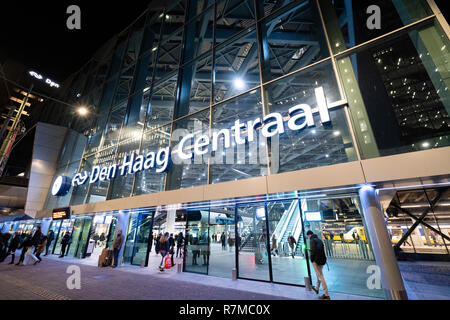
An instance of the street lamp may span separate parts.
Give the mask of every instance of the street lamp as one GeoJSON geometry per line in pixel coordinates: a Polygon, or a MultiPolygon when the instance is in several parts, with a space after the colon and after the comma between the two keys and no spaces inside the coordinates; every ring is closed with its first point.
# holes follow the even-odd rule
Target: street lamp
{"type": "Polygon", "coordinates": [[[88,115],[89,111],[86,107],[80,107],[76,110],[77,112],[80,116],[84,116],[88,115]]]}

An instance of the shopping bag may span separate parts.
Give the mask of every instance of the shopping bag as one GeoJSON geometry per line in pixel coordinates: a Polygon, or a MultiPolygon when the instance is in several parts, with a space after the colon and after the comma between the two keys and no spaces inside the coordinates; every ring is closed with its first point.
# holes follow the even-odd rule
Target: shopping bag
{"type": "Polygon", "coordinates": [[[172,265],[172,263],[171,259],[169,255],[167,255],[164,260],[164,263],[165,269],[171,269],[172,265]]]}
{"type": "Polygon", "coordinates": [[[28,262],[32,253],[32,247],[28,248],[24,248],[21,250],[27,250],[25,254],[24,259],[22,263],[24,264],[22,265],[27,265],[28,262]]]}

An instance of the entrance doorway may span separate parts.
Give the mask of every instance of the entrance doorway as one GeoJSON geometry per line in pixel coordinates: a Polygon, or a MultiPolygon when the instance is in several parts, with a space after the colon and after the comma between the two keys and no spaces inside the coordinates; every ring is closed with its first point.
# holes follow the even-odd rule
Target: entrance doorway
{"type": "Polygon", "coordinates": [[[86,250],[84,254],[85,258],[96,262],[101,254],[103,249],[107,248],[112,248],[112,243],[116,225],[117,223],[117,216],[113,214],[96,214],[92,220],[92,224],[88,241],[86,243],[86,250]]]}

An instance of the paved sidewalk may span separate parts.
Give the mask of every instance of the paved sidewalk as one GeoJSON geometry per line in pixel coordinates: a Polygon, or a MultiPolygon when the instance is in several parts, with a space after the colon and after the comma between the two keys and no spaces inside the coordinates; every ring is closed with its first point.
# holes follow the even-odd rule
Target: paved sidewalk
{"type": "MultiPolygon", "coordinates": [[[[307,292],[304,288],[243,280],[231,281],[233,280],[194,274],[176,272],[176,268],[162,273],[156,270],[131,266],[123,266],[115,269],[111,268],[99,268],[95,266],[80,263],[80,260],[67,258],[61,259],[45,257],[44,261],[38,265],[17,266],[4,263],[0,264],[0,299],[5,300],[144,300],[258,300],[283,300],[287,299],[308,300],[316,300],[317,296],[311,292],[307,292]],[[81,290],[68,290],[66,283],[69,276],[66,272],[69,265],[78,265],[81,270],[81,290]]],[[[363,297],[340,294],[331,294],[332,299],[338,300],[357,299],[368,299],[363,297]]]]}

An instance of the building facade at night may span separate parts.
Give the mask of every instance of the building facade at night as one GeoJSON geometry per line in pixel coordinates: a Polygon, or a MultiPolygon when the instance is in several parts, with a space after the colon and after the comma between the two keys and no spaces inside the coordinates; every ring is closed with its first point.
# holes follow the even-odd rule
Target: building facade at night
{"type": "Polygon", "coordinates": [[[450,232],[450,80],[449,27],[433,0],[381,0],[361,1],[327,0],[261,1],[249,0],[199,1],[181,0],[161,8],[152,6],[104,47],[101,59],[93,59],[61,86],[65,101],[90,108],[87,122],[68,114],[58,125],[68,126],[51,175],[38,177],[46,187],[40,193],[45,200],[35,211],[35,221],[4,224],[3,230],[22,230],[39,223],[56,233],[52,251],[59,254],[63,232],[73,232],[68,255],[84,259],[97,259],[100,249],[112,243],[116,230],[122,230],[126,240],[120,254],[122,263],[156,268],[161,259],[155,255],[152,235],[167,232],[186,236],[182,271],[230,278],[235,267],[239,278],[303,286],[307,276],[315,283],[315,274],[308,260],[307,230],[313,230],[324,242],[330,268],[324,271],[329,290],[381,298],[398,299],[406,296],[397,258],[424,260],[449,260],[450,232]],[[69,208],[71,219],[50,221],[54,209],[69,208]],[[375,265],[381,273],[382,287],[370,286],[368,281],[375,265]],[[379,29],[377,23],[377,7],[381,10],[379,29]],[[296,240],[291,248],[288,241],[290,236],[296,240]]]}

